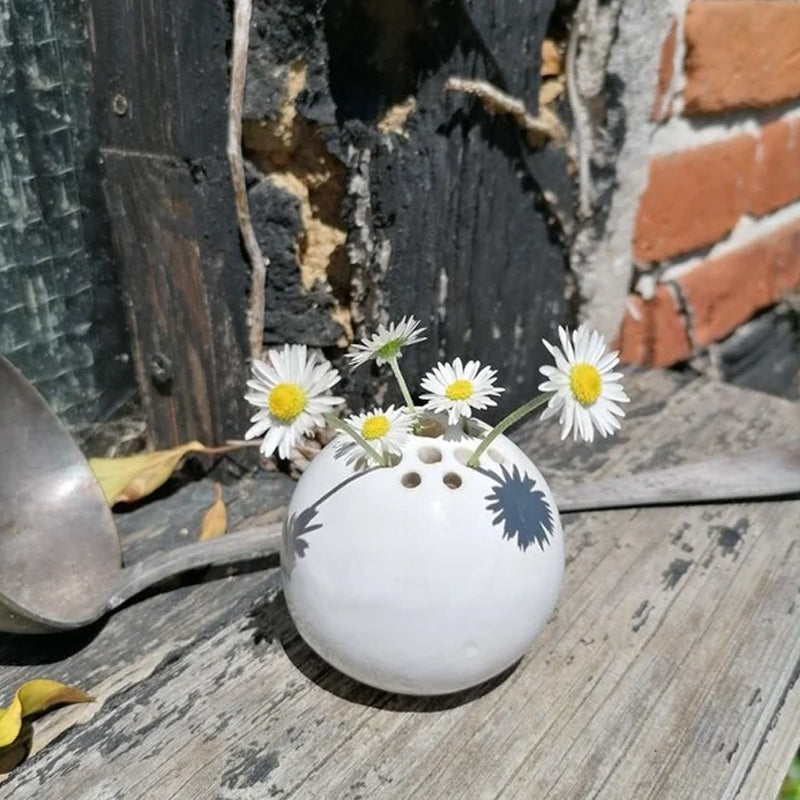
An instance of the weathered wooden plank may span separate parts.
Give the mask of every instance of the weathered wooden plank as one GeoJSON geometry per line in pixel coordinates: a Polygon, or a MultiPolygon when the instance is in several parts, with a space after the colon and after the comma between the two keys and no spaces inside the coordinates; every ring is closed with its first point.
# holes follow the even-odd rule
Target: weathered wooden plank
{"type": "MultiPolygon", "coordinates": [[[[152,596],[119,612],[82,650],[47,667],[91,690],[99,682],[104,704],[64,710],[35,722],[36,741],[59,737],[10,775],[4,787],[10,797],[103,798],[122,793],[128,798],[387,797],[465,798],[644,798],[773,797],[797,741],[796,720],[800,710],[800,647],[796,619],[800,589],[800,501],[614,511],[564,516],[568,561],[566,586],[554,617],[518,667],[491,687],[445,698],[406,699],[361,686],[331,670],[303,644],[292,627],[274,582],[249,575],[152,596]],[[89,670],[88,650],[97,658],[112,641],[112,667],[89,670]],[[154,628],[152,647],[144,633],[149,624],[154,628]]],[[[530,436],[545,472],[567,481],[585,465],[601,476],[778,441],[800,422],[800,408],[789,403],[702,380],[683,386],[656,374],[629,380],[634,412],[615,444],[555,446],[556,428],[530,425],[517,434],[521,442],[530,436]]],[[[42,671],[41,666],[2,667],[2,684],[42,671]]],[[[0,645],[0,663],[7,663],[15,649],[0,645]]]]}
{"type": "Polygon", "coordinates": [[[142,3],[131,0],[114,4],[93,0],[88,5],[93,47],[95,116],[105,168],[103,183],[133,339],[134,360],[152,443],[164,447],[196,437],[208,443],[239,435],[246,413],[240,391],[245,379],[245,305],[247,270],[240,251],[232,191],[225,152],[227,72],[225,41],[230,22],[223,2],[142,3]]]}

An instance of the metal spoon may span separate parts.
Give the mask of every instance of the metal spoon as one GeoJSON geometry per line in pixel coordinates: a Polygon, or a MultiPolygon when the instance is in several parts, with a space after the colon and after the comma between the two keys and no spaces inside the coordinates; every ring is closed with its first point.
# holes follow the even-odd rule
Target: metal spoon
{"type": "Polygon", "coordinates": [[[76,443],[31,384],[7,361],[0,356],[0,546],[0,632],[42,633],[79,627],[95,621],[147,587],[192,568],[243,561],[276,552],[280,539],[280,525],[246,531],[156,554],[132,566],[122,568],[120,543],[114,521],[101,489],[76,443]]]}
{"type": "MultiPolygon", "coordinates": [[[[251,530],[157,554],[122,569],[118,534],[104,496],[79,448],[40,396],[17,370],[0,356],[0,612],[0,632],[43,633],[80,627],[95,621],[147,587],[192,568],[243,561],[274,553],[280,542],[280,524],[251,530]]],[[[640,506],[785,496],[800,492],[800,441],[788,445],[618,478],[554,490],[560,512],[640,506]]]]}

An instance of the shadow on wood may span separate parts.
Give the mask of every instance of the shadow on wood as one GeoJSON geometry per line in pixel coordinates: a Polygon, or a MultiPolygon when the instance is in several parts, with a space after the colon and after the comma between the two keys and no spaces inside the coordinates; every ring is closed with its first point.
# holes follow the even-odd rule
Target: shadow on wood
{"type": "Polygon", "coordinates": [[[367,686],[345,675],[327,663],[310,648],[301,637],[292,620],[281,589],[267,597],[252,609],[249,615],[248,627],[254,630],[254,643],[271,642],[279,643],[286,655],[298,670],[321,688],[347,701],[388,711],[407,712],[436,712],[465,705],[490,692],[505,681],[518,668],[519,661],[488,681],[470,689],[445,695],[418,697],[387,692],[367,686]]]}

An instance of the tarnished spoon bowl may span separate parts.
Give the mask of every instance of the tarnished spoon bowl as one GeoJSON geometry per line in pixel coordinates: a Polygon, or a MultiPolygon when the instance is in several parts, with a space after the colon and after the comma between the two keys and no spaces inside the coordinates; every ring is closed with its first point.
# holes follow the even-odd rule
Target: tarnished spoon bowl
{"type": "Polygon", "coordinates": [[[57,627],[72,627],[72,620],[90,618],[97,604],[98,588],[108,585],[121,568],[121,553],[117,531],[102,491],[80,449],[37,392],[13,366],[0,357],[0,440],[3,452],[0,456],[0,630],[26,632],[57,627]]]}

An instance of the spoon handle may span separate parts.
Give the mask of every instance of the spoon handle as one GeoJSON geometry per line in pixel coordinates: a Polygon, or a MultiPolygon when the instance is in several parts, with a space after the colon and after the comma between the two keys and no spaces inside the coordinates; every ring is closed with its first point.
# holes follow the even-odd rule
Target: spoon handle
{"type": "Polygon", "coordinates": [[[795,440],[781,446],[750,451],[736,456],[722,457],[573,486],[558,487],[554,489],[557,508],[562,512],[676,504],[696,502],[714,502],[785,496],[800,493],[800,440],[795,440]]]}
{"type": "Polygon", "coordinates": [[[120,571],[110,596],[105,604],[105,611],[111,611],[145,589],[163,580],[192,569],[216,565],[223,565],[270,555],[278,551],[281,539],[281,522],[270,525],[238,531],[210,541],[181,546],[165,552],[158,552],[120,571]]]}

